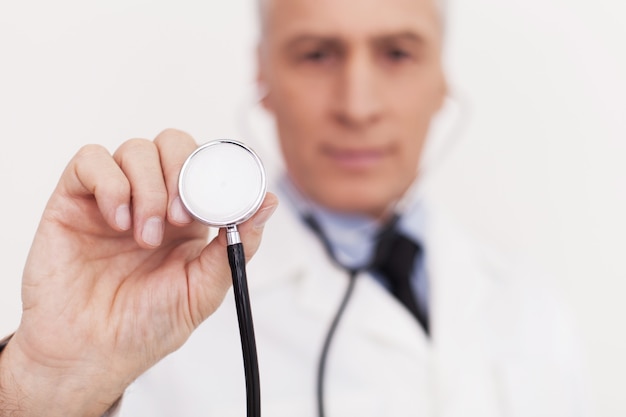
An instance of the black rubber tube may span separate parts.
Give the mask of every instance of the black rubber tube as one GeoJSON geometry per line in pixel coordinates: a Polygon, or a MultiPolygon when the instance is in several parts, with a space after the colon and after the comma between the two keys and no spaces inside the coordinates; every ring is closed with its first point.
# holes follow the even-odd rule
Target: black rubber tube
{"type": "Polygon", "coordinates": [[[244,251],[241,243],[228,245],[228,256],[231,269],[236,307],[238,319],[244,365],[246,387],[247,403],[247,417],[261,417],[260,384],[258,362],[252,315],[248,290],[246,272],[244,251]]]}
{"type": "Polygon", "coordinates": [[[349,282],[338,309],[332,321],[324,341],[318,365],[317,380],[317,399],[318,417],[325,417],[326,413],[325,404],[325,373],[331,344],[341,319],[350,299],[354,289],[358,272],[358,271],[352,269],[349,273],[349,282]]]}

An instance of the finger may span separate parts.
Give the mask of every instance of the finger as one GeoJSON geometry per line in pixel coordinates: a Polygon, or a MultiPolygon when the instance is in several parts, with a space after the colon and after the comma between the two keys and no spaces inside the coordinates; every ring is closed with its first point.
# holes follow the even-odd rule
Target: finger
{"type": "MultiPolygon", "coordinates": [[[[227,244],[225,229],[221,229],[217,238],[212,240],[204,249],[198,258],[194,259],[188,266],[188,277],[190,289],[190,311],[192,322],[196,327],[205,319],[214,312],[222,301],[226,292],[230,287],[232,283],[226,248],[227,244]]],[[[239,231],[247,261],[256,253],[260,243],[264,227],[278,206],[278,199],[274,194],[268,193],[258,212],[249,220],[239,227],[239,231]]]]}
{"type": "Polygon", "coordinates": [[[103,217],[109,226],[118,231],[125,231],[130,229],[132,225],[130,206],[130,185],[125,175],[106,149],[98,145],[87,145],[80,149],[68,165],[61,178],[59,185],[61,190],[70,197],[77,197],[94,196],[99,209],[103,217]]]}
{"type": "Polygon", "coordinates": [[[247,263],[257,251],[260,244],[263,231],[265,225],[278,207],[278,198],[272,193],[267,193],[263,203],[255,215],[250,219],[238,227],[241,239],[244,246],[247,263]]]}
{"type": "Polygon", "coordinates": [[[175,129],[167,129],[158,135],[155,141],[159,154],[168,196],[167,208],[167,219],[171,224],[180,226],[190,224],[193,220],[185,209],[179,196],[178,187],[179,174],[184,163],[187,158],[197,147],[197,145],[192,137],[186,133],[175,129]]]}
{"type": "Polygon", "coordinates": [[[132,209],[135,239],[139,245],[145,248],[151,248],[159,246],[163,239],[167,200],[167,193],[164,182],[158,151],[155,145],[150,141],[142,139],[134,139],[126,142],[115,152],[114,158],[130,182],[132,202],[132,209]]]}

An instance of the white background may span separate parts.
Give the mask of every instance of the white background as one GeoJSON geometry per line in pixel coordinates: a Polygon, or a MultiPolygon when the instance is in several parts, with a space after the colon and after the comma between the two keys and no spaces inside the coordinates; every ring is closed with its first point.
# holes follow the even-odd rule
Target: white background
{"type": "MultiPolygon", "coordinates": [[[[615,0],[477,0],[453,2],[448,15],[447,65],[462,117],[448,117],[448,122],[462,127],[458,143],[446,159],[429,168],[429,193],[478,236],[530,260],[551,274],[553,283],[571,306],[580,326],[597,416],[626,415],[626,359],[625,303],[621,302],[626,289],[626,122],[626,46],[625,3],[615,0]]],[[[18,2],[0,1],[0,218],[0,334],[10,333],[18,324],[20,312],[20,275],[39,217],[63,167],[81,145],[98,142],[113,150],[124,140],[134,137],[152,138],[165,127],[185,129],[201,141],[224,137],[242,138],[262,148],[272,140],[268,124],[254,107],[253,62],[255,28],[253,0],[203,1],[110,0],[106,2],[29,0],[18,2]]]]}

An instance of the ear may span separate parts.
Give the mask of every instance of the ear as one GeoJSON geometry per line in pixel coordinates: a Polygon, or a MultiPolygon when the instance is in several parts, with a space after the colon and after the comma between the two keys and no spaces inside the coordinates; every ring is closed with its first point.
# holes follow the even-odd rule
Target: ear
{"type": "Polygon", "coordinates": [[[257,66],[256,85],[257,83],[257,97],[259,102],[267,111],[272,112],[272,109],[269,98],[269,89],[267,80],[266,71],[267,71],[265,67],[266,63],[264,55],[263,47],[260,42],[257,46],[256,54],[257,66]]]}

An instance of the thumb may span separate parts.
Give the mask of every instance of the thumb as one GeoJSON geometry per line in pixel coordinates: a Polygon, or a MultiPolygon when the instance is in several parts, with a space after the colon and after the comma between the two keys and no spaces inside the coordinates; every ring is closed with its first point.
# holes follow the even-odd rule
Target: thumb
{"type": "MultiPolygon", "coordinates": [[[[227,247],[226,229],[221,228],[217,237],[210,242],[202,251],[199,256],[189,263],[187,269],[189,307],[190,317],[195,328],[218,308],[232,284],[232,280],[226,247],[227,247]]],[[[260,245],[264,227],[278,206],[278,199],[274,194],[268,193],[260,208],[254,216],[238,227],[247,261],[256,253],[260,245]]]]}

